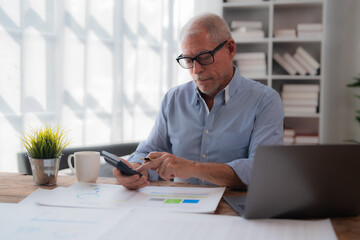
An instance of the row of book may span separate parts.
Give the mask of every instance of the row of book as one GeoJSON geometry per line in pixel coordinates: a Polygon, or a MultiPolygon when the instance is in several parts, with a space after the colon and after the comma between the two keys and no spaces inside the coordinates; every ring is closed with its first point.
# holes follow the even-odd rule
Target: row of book
{"type": "Polygon", "coordinates": [[[230,27],[232,36],[235,41],[240,41],[246,39],[255,39],[264,38],[264,32],[262,29],[262,22],[260,21],[241,21],[235,20],[231,22],[230,27]]]}
{"type": "Polygon", "coordinates": [[[317,74],[318,74],[318,70],[320,69],[320,63],[310,54],[303,47],[299,46],[296,50],[294,54],[292,56],[290,53],[286,52],[282,55],[277,52],[274,52],[273,59],[290,75],[309,75],[313,76],[317,74]]]}
{"type": "Polygon", "coordinates": [[[296,29],[292,28],[281,29],[275,30],[274,35],[274,37],[279,38],[294,38],[298,37],[299,38],[320,38],[322,37],[322,33],[323,27],[321,23],[301,23],[297,24],[296,29]]]}
{"type": "Polygon", "coordinates": [[[319,138],[318,134],[300,134],[296,133],[294,129],[284,129],[284,135],[283,140],[285,145],[298,144],[318,144],[319,142],[319,138]]]}
{"type": "Polygon", "coordinates": [[[281,93],[282,101],[284,108],[285,114],[302,113],[317,113],[319,104],[319,94],[320,88],[319,84],[283,84],[281,93]]]}
{"type": "Polygon", "coordinates": [[[267,71],[266,64],[266,57],[265,52],[248,52],[244,53],[236,53],[234,59],[239,70],[242,75],[247,77],[250,78],[258,77],[262,77],[266,76],[267,71]]]}

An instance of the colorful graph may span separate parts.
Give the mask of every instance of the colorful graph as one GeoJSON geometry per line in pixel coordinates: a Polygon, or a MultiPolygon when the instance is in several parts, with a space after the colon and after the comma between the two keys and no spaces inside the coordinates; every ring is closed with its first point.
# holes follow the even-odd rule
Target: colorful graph
{"type": "Polygon", "coordinates": [[[172,193],[160,192],[150,192],[149,194],[150,198],[147,200],[155,202],[161,202],[167,204],[197,204],[199,203],[201,199],[209,198],[209,194],[197,193],[186,193],[176,192],[172,193]]]}

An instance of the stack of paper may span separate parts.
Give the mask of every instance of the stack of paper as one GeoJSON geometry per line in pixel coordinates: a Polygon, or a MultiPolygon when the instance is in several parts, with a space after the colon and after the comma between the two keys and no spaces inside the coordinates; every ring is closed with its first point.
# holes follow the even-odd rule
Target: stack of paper
{"type": "Polygon", "coordinates": [[[0,211],[1,235],[2,239],[25,239],[29,240],[48,239],[86,240],[99,239],[103,240],[110,239],[151,239],[166,240],[171,239],[175,240],[186,239],[209,240],[227,239],[231,240],[242,239],[266,239],[270,240],[305,239],[320,239],[335,240],[336,236],[329,219],[308,221],[294,220],[247,220],[240,217],[203,214],[182,213],[158,211],[151,209],[97,209],[46,207],[36,207],[26,204],[0,204],[0,211]]]}
{"type": "Polygon", "coordinates": [[[225,188],[169,187],[148,187],[135,191],[128,190],[119,185],[82,183],[77,183],[67,188],[59,187],[53,190],[38,189],[18,204],[8,204],[0,203],[0,211],[1,237],[5,239],[93,239],[143,239],[147,238],[156,239],[197,239],[201,240],[236,239],[240,236],[244,239],[272,239],[317,239],[336,239],[330,220],[303,221],[291,220],[248,220],[235,216],[226,216],[196,213],[213,212],[216,208],[225,188]]]}

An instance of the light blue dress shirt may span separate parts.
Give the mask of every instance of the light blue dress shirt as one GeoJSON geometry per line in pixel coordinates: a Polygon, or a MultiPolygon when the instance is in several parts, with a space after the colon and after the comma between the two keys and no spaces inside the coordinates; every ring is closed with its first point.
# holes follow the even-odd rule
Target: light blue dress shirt
{"type": "MultiPolygon", "coordinates": [[[[223,163],[228,164],[245,184],[249,184],[250,176],[256,147],[260,145],[274,145],[283,143],[283,125],[284,111],[279,94],[273,89],[255,81],[242,77],[236,67],[234,76],[226,88],[221,91],[215,96],[213,108],[209,111],[205,102],[200,95],[196,84],[192,81],[176,87],[169,90],[164,98],[154,126],[147,140],[139,144],[134,154],[130,157],[128,161],[142,163],[139,157],[144,157],[150,152],[154,151],[171,153],[185,159],[201,162],[223,163]]],[[[175,178],[175,181],[184,181],[193,184],[212,184],[193,177],[185,180],[175,178]]],[[[159,176],[156,171],[149,170],[149,180],[157,180],[159,176]]]]}

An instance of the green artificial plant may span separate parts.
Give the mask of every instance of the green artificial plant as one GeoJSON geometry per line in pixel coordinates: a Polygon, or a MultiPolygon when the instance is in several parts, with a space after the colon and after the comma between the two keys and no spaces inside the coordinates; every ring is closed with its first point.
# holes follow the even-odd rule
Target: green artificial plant
{"type": "Polygon", "coordinates": [[[65,147],[66,147],[71,143],[67,138],[67,132],[66,132],[58,126],[54,128],[52,128],[48,125],[43,128],[41,127],[37,129],[31,129],[31,132],[28,134],[23,134],[23,138],[21,139],[27,151],[29,156],[34,159],[51,159],[60,157],[61,154],[65,147]]]}
{"type": "MultiPolygon", "coordinates": [[[[348,84],[347,83],[347,87],[360,87],[360,74],[359,76],[352,78],[356,81],[355,82],[348,84]]],[[[356,110],[356,114],[355,118],[358,123],[360,123],[360,110],[356,110]]],[[[354,140],[350,140],[348,141],[359,143],[359,142],[354,140]]],[[[355,95],[356,98],[360,99],[360,95],[355,95]]]]}

